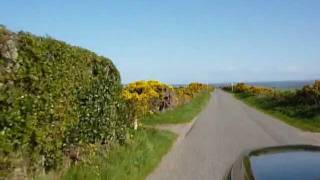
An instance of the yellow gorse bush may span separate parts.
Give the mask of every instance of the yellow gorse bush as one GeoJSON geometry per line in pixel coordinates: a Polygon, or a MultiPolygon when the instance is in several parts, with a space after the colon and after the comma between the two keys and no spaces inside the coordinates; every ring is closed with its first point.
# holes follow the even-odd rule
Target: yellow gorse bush
{"type": "Polygon", "coordinates": [[[254,86],[250,86],[243,83],[237,83],[234,87],[234,91],[240,93],[247,93],[257,95],[271,95],[273,94],[273,90],[269,88],[254,86]]]}
{"type": "Polygon", "coordinates": [[[134,111],[135,117],[137,119],[147,114],[151,114],[155,112],[161,111],[179,105],[184,104],[188,102],[197,94],[205,90],[212,90],[209,86],[199,83],[191,83],[187,86],[174,88],[171,86],[161,82],[152,80],[150,81],[137,81],[126,85],[124,88],[122,93],[124,98],[127,102],[131,103],[134,111]]]}
{"type": "Polygon", "coordinates": [[[199,93],[205,90],[209,90],[210,92],[211,88],[210,90],[210,86],[200,83],[195,82],[191,83],[185,88],[188,91],[186,92],[192,96],[194,96],[194,95],[199,93]]]}
{"type": "Polygon", "coordinates": [[[203,91],[212,91],[213,89],[211,86],[203,84],[197,82],[193,82],[189,84],[188,85],[183,87],[175,88],[176,101],[177,103],[175,104],[184,104],[189,102],[194,96],[203,91]]]}
{"type": "Polygon", "coordinates": [[[133,104],[133,106],[135,113],[135,117],[138,118],[146,114],[151,113],[152,113],[159,110],[162,101],[166,94],[167,93],[172,93],[174,89],[170,86],[166,84],[162,83],[158,81],[137,81],[127,85],[123,90],[123,95],[125,99],[126,100],[133,104]]]}
{"type": "MultiPolygon", "coordinates": [[[[233,85],[233,91],[236,93],[245,93],[249,95],[260,96],[271,97],[278,102],[280,102],[283,106],[283,104],[290,105],[310,105],[309,109],[316,108],[320,105],[320,80],[315,80],[314,84],[306,85],[301,88],[294,91],[286,91],[269,88],[256,86],[250,86],[243,83],[237,83],[234,87],[233,85]]],[[[231,91],[232,90],[232,86],[227,86],[222,88],[226,90],[231,91]]]]}
{"type": "Polygon", "coordinates": [[[319,105],[320,103],[320,80],[316,80],[313,85],[306,85],[301,89],[297,91],[295,99],[301,103],[306,104],[314,104],[319,105]]]}

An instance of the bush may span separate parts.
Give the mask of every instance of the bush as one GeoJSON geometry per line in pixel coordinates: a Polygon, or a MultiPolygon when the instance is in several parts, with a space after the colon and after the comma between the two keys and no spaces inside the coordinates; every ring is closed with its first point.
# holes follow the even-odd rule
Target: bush
{"type": "Polygon", "coordinates": [[[316,81],[315,82],[313,85],[308,85],[304,86],[301,90],[298,90],[295,97],[298,102],[303,104],[314,105],[320,105],[320,80],[316,81]]]}
{"type": "MultiPolygon", "coordinates": [[[[237,96],[243,99],[248,98],[254,101],[256,105],[257,105],[263,109],[275,111],[280,112],[285,115],[290,117],[301,118],[305,118],[310,119],[318,117],[320,114],[320,81],[315,81],[314,85],[306,85],[301,89],[294,91],[287,91],[273,90],[269,88],[265,88],[252,86],[249,86],[243,83],[239,83],[235,85],[234,90],[238,94],[237,96]]],[[[229,87],[224,87],[225,90],[229,91],[232,89],[229,87]]]]}
{"type": "Polygon", "coordinates": [[[123,91],[123,96],[130,105],[131,103],[134,110],[135,118],[138,119],[148,114],[157,112],[161,111],[180,105],[184,104],[190,101],[193,97],[201,92],[206,91],[211,91],[212,87],[199,83],[191,83],[187,86],[183,87],[174,88],[169,85],[162,83],[158,81],[139,81],[128,84],[123,91]]]}
{"type": "MultiPolygon", "coordinates": [[[[268,88],[254,86],[250,86],[243,83],[237,83],[234,87],[234,92],[239,93],[246,93],[252,95],[259,95],[266,96],[273,95],[274,93],[272,89],[268,88]]],[[[232,88],[228,87],[224,87],[225,90],[229,90],[232,88]]]]}
{"type": "Polygon", "coordinates": [[[127,85],[124,89],[122,93],[124,98],[128,101],[126,102],[133,104],[132,106],[134,109],[135,118],[139,118],[147,114],[156,112],[161,111],[167,108],[171,107],[172,103],[173,89],[171,86],[165,84],[158,81],[137,81],[127,85]]]}
{"type": "Polygon", "coordinates": [[[42,169],[49,170],[57,168],[61,165],[64,155],[72,149],[90,143],[98,143],[107,144],[115,142],[123,142],[126,136],[126,129],[130,124],[131,112],[122,98],[119,72],[110,60],[78,47],[71,46],[63,42],[55,40],[49,37],[38,37],[26,32],[12,33],[1,26],[0,31],[0,138],[0,170],[2,174],[19,167],[28,167],[28,172],[31,173],[42,169]]]}
{"type": "Polygon", "coordinates": [[[175,93],[177,101],[178,106],[179,105],[187,103],[196,95],[204,91],[209,91],[207,92],[213,91],[213,87],[208,85],[203,84],[196,82],[192,82],[186,86],[180,87],[175,88],[175,93]]]}

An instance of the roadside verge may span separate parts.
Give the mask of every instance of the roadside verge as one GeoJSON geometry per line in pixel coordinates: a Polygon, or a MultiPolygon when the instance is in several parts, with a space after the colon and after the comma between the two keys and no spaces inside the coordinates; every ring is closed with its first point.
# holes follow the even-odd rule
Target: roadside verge
{"type": "MultiPolygon", "coordinates": [[[[168,121],[167,117],[175,123],[173,124],[166,124],[153,122],[148,125],[143,124],[138,130],[131,132],[132,140],[123,146],[114,147],[111,151],[100,154],[95,154],[89,159],[90,163],[86,163],[80,164],[69,169],[63,177],[63,179],[130,179],[137,180],[144,179],[156,168],[163,158],[172,147],[180,142],[188,133],[196,122],[197,116],[206,105],[210,98],[211,93],[204,93],[197,96],[187,104],[181,106],[166,112],[155,114],[156,118],[156,122],[168,121]]],[[[150,116],[151,120],[155,120],[150,116]]],[[[104,152],[99,150],[96,152],[104,152]]]]}

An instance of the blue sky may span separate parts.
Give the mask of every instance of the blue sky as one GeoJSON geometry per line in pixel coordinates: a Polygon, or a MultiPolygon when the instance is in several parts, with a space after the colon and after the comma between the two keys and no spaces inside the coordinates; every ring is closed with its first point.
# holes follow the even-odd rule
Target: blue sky
{"type": "Polygon", "coordinates": [[[38,35],[49,35],[57,39],[62,40],[74,45],[80,46],[112,59],[120,71],[123,83],[143,79],[157,79],[169,83],[184,83],[192,81],[211,82],[247,81],[300,80],[320,78],[320,0],[249,0],[196,0],[160,0],[120,0],[114,1],[100,0],[84,1],[78,0],[56,0],[52,1],[34,0],[11,0],[1,2],[0,23],[15,31],[22,30],[31,32],[38,35]]]}

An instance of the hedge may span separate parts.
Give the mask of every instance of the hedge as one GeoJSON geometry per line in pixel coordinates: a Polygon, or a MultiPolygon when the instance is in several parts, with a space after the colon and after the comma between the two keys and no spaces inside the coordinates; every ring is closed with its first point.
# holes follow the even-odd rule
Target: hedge
{"type": "Polygon", "coordinates": [[[138,81],[130,83],[125,86],[123,90],[123,96],[127,103],[132,105],[134,114],[134,116],[137,120],[142,117],[146,115],[155,113],[163,111],[189,102],[193,97],[201,92],[206,91],[211,91],[214,89],[211,86],[195,82],[189,84],[185,86],[177,87],[173,87],[167,84],[158,81],[152,80],[147,81],[138,81]]]}
{"type": "Polygon", "coordinates": [[[0,165],[0,177],[17,168],[27,168],[28,173],[32,173],[39,169],[48,171],[59,167],[62,163],[64,157],[79,147],[92,143],[100,143],[104,144],[121,143],[125,140],[132,115],[121,95],[122,88],[118,71],[111,60],[79,47],[75,47],[49,37],[40,37],[25,32],[13,33],[0,26],[0,165]]]}

